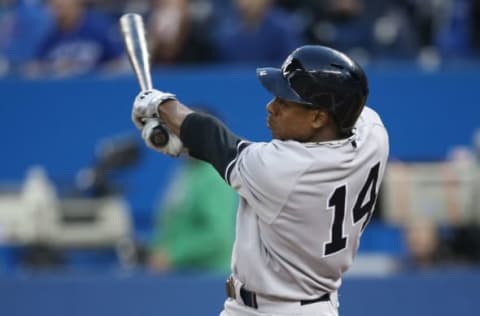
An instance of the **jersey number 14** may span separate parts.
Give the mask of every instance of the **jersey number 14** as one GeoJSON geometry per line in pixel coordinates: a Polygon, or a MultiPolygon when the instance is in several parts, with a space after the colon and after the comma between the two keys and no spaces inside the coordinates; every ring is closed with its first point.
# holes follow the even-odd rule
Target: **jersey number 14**
{"type": "MultiPolygon", "coordinates": [[[[338,252],[347,247],[347,237],[343,235],[343,229],[345,214],[347,189],[347,185],[343,185],[335,189],[335,190],[328,201],[328,206],[334,210],[333,221],[331,229],[331,237],[330,241],[324,244],[324,257],[338,252]]],[[[365,221],[363,222],[361,230],[363,230],[369,221],[373,211],[377,195],[376,189],[379,172],[380,163],[378,163],[370,169],[367,179],[361,189],[356,199],[352,213],[353,215],[353,224],[355,225],[367,215],[365,221]],[[368,202],[365,202],[367,195],[369,192],[368,202]]]]}

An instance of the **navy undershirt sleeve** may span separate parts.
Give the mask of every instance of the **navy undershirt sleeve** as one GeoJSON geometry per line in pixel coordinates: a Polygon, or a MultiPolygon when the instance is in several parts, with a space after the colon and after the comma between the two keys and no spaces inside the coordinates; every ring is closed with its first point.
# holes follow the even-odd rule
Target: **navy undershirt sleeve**
{"type": "MultiPolygon", "coordinates": [[[[188,115],[183,122],[180,131],[180,138],[184,145],[189,151],[190,156],[210,163],[220,174],[223,178],[226,176],[225,171],[230,162],[235,159],[239,152],[239,144],[243,139],[233,133],[218,119],[208,114],[194,112],[188,115]]],[[[241,146],[242,150],[246,146],[241,146]]]]}

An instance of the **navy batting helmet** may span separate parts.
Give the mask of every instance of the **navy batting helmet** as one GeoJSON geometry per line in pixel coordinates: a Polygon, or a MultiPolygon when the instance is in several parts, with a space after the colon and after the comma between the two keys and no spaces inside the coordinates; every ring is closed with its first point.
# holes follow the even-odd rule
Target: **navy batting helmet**
{"type": "Polygon", "coordinates": [[[285,100],[291,101],[314,107],[325,107],[332,113],[335,120],[342,132],[350,132],[364,107],[368,94],[368,83],[365,73],[359,65],[345,54],[328,47],[316,45],[306,45],[298,48],[287,57],[281,68],[257,68],[257,76],[264,87],[272,94],[285,100]]]}

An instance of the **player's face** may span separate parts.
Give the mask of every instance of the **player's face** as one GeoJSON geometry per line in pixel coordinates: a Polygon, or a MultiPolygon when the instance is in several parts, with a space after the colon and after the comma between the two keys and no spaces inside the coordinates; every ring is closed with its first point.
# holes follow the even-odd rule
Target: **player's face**
{"type": "Polygon", "coordinates": [[[271,131],[272,137],[273,139],[286,140],[295,140],[303,142],[307,142],[311,140],[315,133],[315,129],[309,124],[312,116],[312,110],[300,104],[294,102],[286,101],[280,98],[276,97],[267,104],[267,111],[268,115],[267,120],[267,125],[271,131]]]}

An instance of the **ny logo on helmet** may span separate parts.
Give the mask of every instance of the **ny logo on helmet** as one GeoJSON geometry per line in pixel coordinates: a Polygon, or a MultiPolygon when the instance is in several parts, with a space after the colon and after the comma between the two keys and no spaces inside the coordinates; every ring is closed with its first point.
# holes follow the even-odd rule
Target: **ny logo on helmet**
{"type": "Polygon", "coordinates": [[[293,58],[292,55],[289,55],[281,67],[283,76],[286,78],[287,78],[290,72],[289,66],[293,63],[292,62],[293,58]]]}

